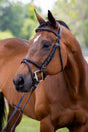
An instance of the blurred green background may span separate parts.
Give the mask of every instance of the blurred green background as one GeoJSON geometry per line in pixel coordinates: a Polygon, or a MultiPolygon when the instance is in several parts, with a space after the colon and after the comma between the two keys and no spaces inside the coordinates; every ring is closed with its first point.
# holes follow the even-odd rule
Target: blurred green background
{"type": "MultiPolygon", "coordinates": [[[[47,16],[46,12],[43,12],[42,8],[39,3],[37,4],[35,4],[36,0],[29,0],[29,2],[25,3],[24,3],[20,0],[0,0],[0,40],[7,38],[13,38],[15,37],[29,40],[34,37],[35,31],[35,30],[38,25],[34,12],[34,9],[36,9],[39,14],[44,18],[47,20],[46,18],[47,16]]],[[[83,51],[88,51],[88,10],[88,0],[52,0],[54,1],[51,10],[53,14],[57,20],[61,20],[65,21],[70,28],[72,33],[73,33],[79,42],[83,51]]],[[[39,132],[39,122],[36,121],[24,116],[19,126],[17,127],[16,132],[39,132]]],[[[58,132],[67,132],[69,131],[65,128],[57,131],[58,132]]],[[[51,1],[48,1],[47,4],[47,8],[49,4],[50,6],[51,1]]],[[[44,0],[37,0],[40,1],[44,2],[44,0]]]]}
{"type": "Polygon", "coordinates": [[[45,7],[46,10],[50,4],[52,7],[51,6],[51,10],[57,20],[61,20],[65,21],[70,28],[72,33],[73,33],[80,43],[80,44],[83,50],[84,49],[87,47],[88,47],[88,11],[88,0],[53,0],[53,1],[53,5],[51,5],[52,2],[52,1],[48,0],[47,5],[45,5],[43,6],[44,2],[43,0],[29,0],[26,2],[27,0],[25,0],[23,3],[23,0],[0,0],[0,39],[2,39],[12,37],[17,37],[29,40],[34,36],[35,30],[35,29],[38,25],[34,12],[34,9],[36,9],[41,16],[42,14],[42,17],[46,18],[47,16],[46,12],[43,11],[45,7]],[[43,8],[43,10],[41,9],[43,8]],[[36,3],[38,4],[35,4],[36,3]]]}

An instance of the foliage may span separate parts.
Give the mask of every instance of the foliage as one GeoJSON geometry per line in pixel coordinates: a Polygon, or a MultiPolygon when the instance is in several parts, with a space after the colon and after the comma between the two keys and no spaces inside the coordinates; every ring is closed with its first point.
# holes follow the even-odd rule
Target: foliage
{"type": "Polygon", "coordinates": [[[22,5],[23,4],[17,3],[18,4],[14,3],[9,3],[9,5],[4,6],[1,11],[3,12],[0,14],[0,29],[3,31],[7,30],[7,29],[11,31],[13,34],[13,35],[17,37],[18,35],[18,38],[21,31],[21,27],[23,26],[24,20],[24,9],[22,5]]]}
{"type": "Polygon", "coordinates": [[[4,31],[6,32],[0,31],[0,41],[2,39],[9,38],[13,38],[14,37],[10,31],[8,30],[4,31]]]}
{"type": "Polygon", "coordinates": [[[24,38],[22,39],[28,39],[26,40],[32,39],[35,33],[35,30],[37,26],[37,22],[36,24],[35,21],[31,19],[25,19],[24,24],[21,30],[20,37],[24,38]]]}
{"type": "Polygon", "coordinates": [[[84,43],[87,42],[86,44],[88,47],[88,38],[86,37],[87,33],[86,31],[85,33],[84,27],[86,27],[87,32],[88,30],[88,26],[86,24],[86,20],[88,17],[88,0],[83,0],[85,1],[81,0],[57,0],[56,4],[55,4],[53,12],[58,20],[59,19],[60,19],[65,21],[70,28],[73,34],[76,36],[82,47],[84,47],[84,43]]]}
{"type": "Polygon", "coordinates": [[[4,32],[4,31],[9,30],[12,32],[13,36],[18,37],[25,39],[30,39],[34,34],[34,32],[33,32],[36,26],[35,19],[36,21],[35,13],[34,15],[34,11],[35,5],[34,7],[31,3],[26,5],[25,5],[20,2],[15,2],[17,3],[11,2],[8,0],[4,0],[4,2],[0,1],[0,30],[4,32]]]}
{"type": "Polygon", "coordinates": [[[29,12],[29,17],[33,20],[35,20],[35,17],[34,12],[35,6],[30,4],[29,5],[29,10],[30,14],[29,12]]]}
{"type": "MultiPolygon", "coordinates": [[[[30,0],[32,1],[30,3],[25,5],[20,2],[14,2],[10,0],[0,0],[0,30],[4,32],[4,31],[8,30],[12,33],[14,37],[19,37],[25,39],[29,39],[33,37],[34,35],[34,29],[35,29],[37,25],[36,22],[37,22],[36,19],[34,12],[34,8],[37,9],[38,12],[41,16],[41,9],[34,6],[33,3],[34,0],[30,0]]],[[[54,7],[53,12],[53,13],[57,19],[60,19],[66,22],[69,27],[70,27],[71,31],[76,37],[80,43],[82,47],[85,47],[85,43],[88,48],[88,36],[87,38],[88,30],[88,0],[57,0],[54,7]]]]}
{"type": "Polygon", "coordinates": [[[87,47],[88,47],[88,19],[86,19],[84,23],[84,40],[87,47]]]}

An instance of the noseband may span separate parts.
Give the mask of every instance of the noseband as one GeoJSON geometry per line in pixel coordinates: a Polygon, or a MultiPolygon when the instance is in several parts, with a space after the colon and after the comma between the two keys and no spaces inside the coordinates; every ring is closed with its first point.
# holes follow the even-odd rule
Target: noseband
{"type": "Polygon", "coordinates": [[[30,59],[26,58],[23,59],[21,63],[25,63],[28,67],[29,71],[31,74],[32,79],[33,83],[33,87],[35,83],[35,79],[37,83],[38,81],[38,83],[42,80],[44,80],[46,76],[46,74],[45,69],[50,62],[53,58],[55,53],[56,53],[57,48],[59,48],[60,59],[61,61],[62,69],[63,71],[63,63],[61,51],[61,47],[60,42],[62,30],[61,26],[60,25],[59,33],[57,33],[49,29],[45,28],[38,28],[37,27],[36,32],[41,31],[45,31],[53,33],[54,35],[58,37],[58,38],[51,51],[49,55],[43,64],[41,65],[37,63],[30,59]],[[33,73],[29,64],[30,63],[36,66],[39,70],[38,70],[33,73]],[[42,79],[40,80],[38,78],[38,73],[42,73],[41,74],[42,79]]]}

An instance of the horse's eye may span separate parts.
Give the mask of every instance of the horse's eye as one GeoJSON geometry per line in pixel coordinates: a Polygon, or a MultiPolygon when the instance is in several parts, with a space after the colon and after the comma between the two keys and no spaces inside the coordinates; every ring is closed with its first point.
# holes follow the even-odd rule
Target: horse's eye
{"type": "Polygon", "coordinates": [[[51,45],[51,43],[47,41],[45,41],[42,46],[42,48],[49,48],[51,45]]]}

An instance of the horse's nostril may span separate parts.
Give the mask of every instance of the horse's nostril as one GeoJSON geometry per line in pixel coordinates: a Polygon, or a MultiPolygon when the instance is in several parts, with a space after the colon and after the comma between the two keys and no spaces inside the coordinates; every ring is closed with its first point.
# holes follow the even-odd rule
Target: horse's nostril
{"type": "Polygon", "coordinates": [[[22,76],[20,76],[18,80],[18,85],[24,85],[24,80],[22,76]]]}
{"type": "Polygon", "coordinates": [[[14,85],[15,85],[17,90],[18,90],[24,87],[24,80],[22,76],[18,76],[20,77],[16,80],[13,80],[14,85]]]}

